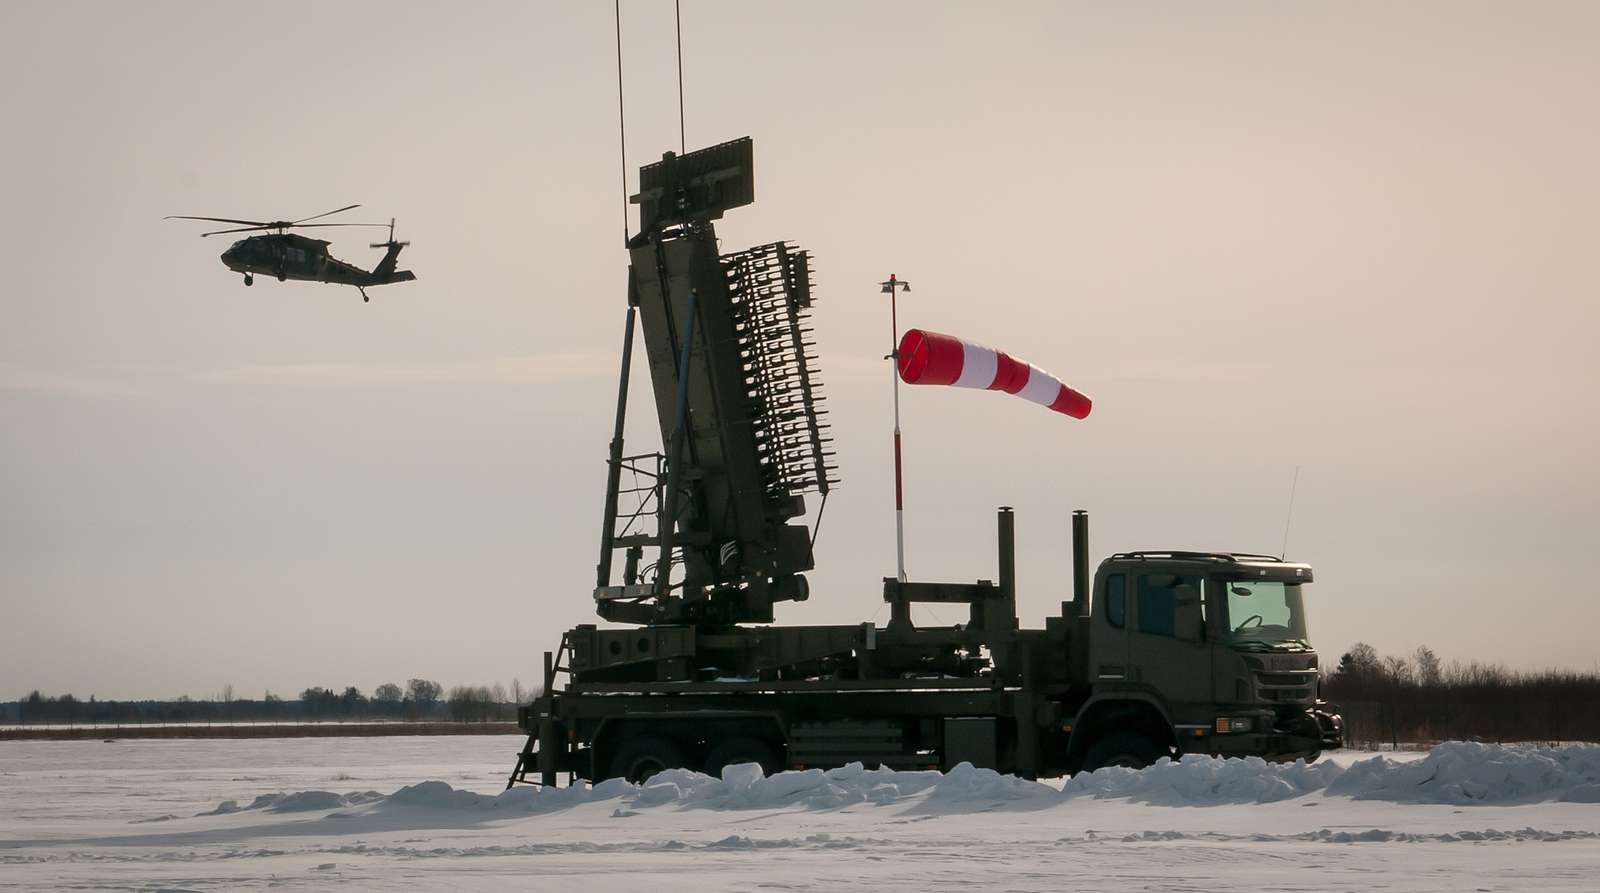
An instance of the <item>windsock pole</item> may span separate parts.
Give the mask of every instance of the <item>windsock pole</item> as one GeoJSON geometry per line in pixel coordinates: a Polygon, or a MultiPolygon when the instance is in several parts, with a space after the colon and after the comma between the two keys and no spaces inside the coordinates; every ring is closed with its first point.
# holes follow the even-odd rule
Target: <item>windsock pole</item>
{"type": "Polygon", "coordinates": [[[891,295],[891,353],[885,357],[891,361],[894,422],[893,437],[897,570],[897,581],[907,582],[904,552],[903,494],[901,439],[898,392],[899,376],[897,367],[899,337],[897,321],[897,296],[900,291],[910,291],[908,282],[898,279],[892,272],[889,280],[881,284],[881,292],[891,295]]]}

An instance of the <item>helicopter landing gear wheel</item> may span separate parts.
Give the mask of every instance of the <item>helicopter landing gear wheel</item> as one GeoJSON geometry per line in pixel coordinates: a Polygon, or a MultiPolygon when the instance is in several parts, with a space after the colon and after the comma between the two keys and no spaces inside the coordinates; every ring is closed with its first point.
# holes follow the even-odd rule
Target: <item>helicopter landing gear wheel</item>
{"type": "Polygon", "coordinates": [[[362,297],[364,303],[369,302],[369,298],[363,287],[357,286],[358,290],[362,297]]]}
{"type": "Polygon", "coordinates": [[[248,287],[249,286],[253,285],[253,276],[247,273],[243,276],[244,285],[248,287]]]}
{"type": "Polygon", "coordinates": [[[286,281],[286,273],[282,271],[276,272],[276,278],[281,282],[286,281]]]}

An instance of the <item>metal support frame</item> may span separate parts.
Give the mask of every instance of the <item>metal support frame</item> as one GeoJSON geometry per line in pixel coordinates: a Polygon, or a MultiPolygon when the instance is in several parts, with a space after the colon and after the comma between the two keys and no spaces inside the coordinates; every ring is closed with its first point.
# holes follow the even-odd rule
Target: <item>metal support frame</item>
{"type": "Polygon", "coordinates": [[[613,436],[610,443],[599,561],[597,568],[597,587],[603,588],[610,585],[614,546],[613,539],[618,509],[618,493],[623,463],[623,442],[635,325],[636,308],[630,303],[627,309],[613,436]]]}
{"type": "Polygon", "coordinates": [[[677,523],[686,431],[688,420],[688,400],[690,365],[690,356],[693,346],[698,306],[698,291],[691,288],[688,303],[688,317],[679,359],[677,400],[672,440],[667,457],[667,482],[662,504],[662,515],[659,527],[659,555],[654,593],[659,597],[665,595],[670,588],[674,536],[677,523]]]}

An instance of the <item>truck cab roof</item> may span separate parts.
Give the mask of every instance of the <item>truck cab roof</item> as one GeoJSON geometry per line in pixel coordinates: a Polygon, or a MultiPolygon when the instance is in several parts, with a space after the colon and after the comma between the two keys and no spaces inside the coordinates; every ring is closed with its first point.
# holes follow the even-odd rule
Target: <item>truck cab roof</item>
{"type": "Polygon", "coordinates": [[[1287,562],[1277,556],[1240,552],[1208,552],[1181,550],[1139,550],[1113,554],[1102,562],[1101,568],[1114,564],[1143,563],[1164,566],[1178,565],[1212,569],[1226,573],[1236,573],[1241,576],[1275,578],[1309,583],[1313,581],[1312,565],[1298,562],[1287,562]]]}

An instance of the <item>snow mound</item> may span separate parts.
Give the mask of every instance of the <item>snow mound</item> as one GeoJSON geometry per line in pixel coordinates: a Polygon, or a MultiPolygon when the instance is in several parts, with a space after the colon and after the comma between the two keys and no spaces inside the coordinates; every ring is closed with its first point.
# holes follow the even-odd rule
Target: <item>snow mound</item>
{"type": "Polygon", "coordinates": [[[1343,768],[1333,762],[1277,764],[1255,757],[1229,759],[1189,754],[1176,761],[1163,759],[1143,771],[1110,767],[1068,778],[1061,789],[962,763],[947,772],[865,769],[860,762],[829,770],[784,771],[769,776],[755,763],[727,766],[719,778],[683,769],[667,770],[638,785],[617,778],[594,785],[543,788],[526,786],[492,795],[459,790],[442,781],[423,781],[385,796],[372,791],[341,794],[321,790],[261,795],[245,807],[228,800],[204,815],[222,815],[244,811],[305,812],[365,806],[382,810],[532,814],[616,801],[610,815],[622,819],[660,808],[720,810],[792,809],[833,810],[860,804],[877,806],[903,804],[923,813],[959,813],[999,808],[1036,809],[1069,802],[1075,798],[1118,799],[1168,806],[1204,806],[1267,803],[1315,794],[1408,803],[1509,804],[1556,801],[1600,803],[1600,745],[1578,745],[1556,748],[1451,742],[1436,747],[1422,760],[1399,762],[1379,756],[1343,768]]]}
{"type": "Polygon", "coordinates": [[[443,781],[426,781],[417,784],[404,787],[396,791],[387,798],[388,802],[404,805],[435,809],[456,809],[476,807],[493,798],[468,791],[455,789],[443,781]]]}
{"type": "Polygon", "coordinates": [[[327,791],[314,790],[291,793],[276,793],[257,796],[250,804],[241,807],[236,800],[222,801],[215,809],[197,814],[201,816],[223,815],[251,810],[263,810],[276,813],[299,812],[337,809],[381,801],[387,798],[376,791],[354,792],[343,794],[327,791]]]}
{"type": "Polygon", "coordinates": [[[1575,745],[1556,747],[1449,742],[1436,746],[1424,759],[1401,763],[1380,756],[1353,764],[1343,775],[1329,784],[1326,793],[1364,800],[1461,805],[1512,804],[1554,801],[1600,803],[1600,745],[1575,745]]]}
{"type": "Polygon", "coordinates": [[[263,794],[245,807],[231,800],[202,815],[222,815],[250,810],[285,812],[328,810],[371,804],[373,808],[447,812],[496,810],[504,814],[549,812],[589,803],[619,801],[612,815],[622,819],[655,808],[726,810],[797,808],[812,810],[838,809],[855,804],[889,805],[917,798],[924,810],[950,812],[1023,801],[1045,806],[1058,796],[1055,788],[961,763],[948,772],[865,769],[860,762],[829,770],[785,771],[767,777],[757,763],[726,766],[720,779],[680,768],[661,772],[640,786],[617,778],[592,786],[581,784],[564,787],[519,787],[493,796],[456,789],[444,781],[427,781],[401,788],[386,797],[375,792],[340,794],[327,791],[263,794]]]}
{"type": "Polygon", "coordinates": [[[1344,771],[1332,762],[1308,765],[1302,759],[1290,764],[1271,763],[1258,757],[1222,758],[1190,754],[1175,762],[1164,758],[1142,771],[1111,766],[1071,777],[1062,788],[1062,797],[1122,798],[1159,805],[1190,806],[1272,802],[1292,798],[1324,789],[1344,771]]]}
{"type": "Polygon", "coordinates": [[[617,790],[612,796],[621,796],[631,811],[674,804],[687,808],[720,809],[757,809],[798,806],[808,809],[835,809],[859,803],[886,805],[926,793],[924,802],[931,807],[1041,799],[1056,794],[1049,786],[961,763],[948,772],[865,769],[859,762],[828,770],[812,769],[764,775],[758,763],[725,766],[720,779],[687,770],[671,770],[655,775],[643,785],[617,790]]]}

